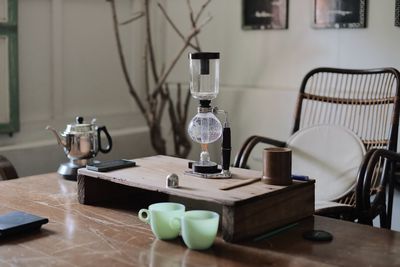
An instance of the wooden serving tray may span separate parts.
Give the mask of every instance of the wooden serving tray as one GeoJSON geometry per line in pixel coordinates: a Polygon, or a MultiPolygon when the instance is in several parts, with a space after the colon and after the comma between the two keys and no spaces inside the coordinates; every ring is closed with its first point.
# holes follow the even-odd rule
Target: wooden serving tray
{"type": "Polygon", "coordinates": [[[95,204],[114,200],[118,198],[125,198],[132,202],[148,199],[151,203],[165,201],[172,197],[179,197],[191,200],[197,200],[201,203],[211,203],[220,207],[222,232],[223,239],[227,241],[232,242],[256,236],[276,228],[296,221],[314,214],[314,181],[300,182],[295,180],[291,186],[277,186],[265,184],[260,181],[227,190],[221,190],[221,188],[236,184],[242,181],[261,177],[261,173],[257,171],[237,168],[230,168],[233,175],[232,179],[208,179],[187,175],[183,172],[188,171],[188,160],[165,156],[155,156],[145,158],[135,159],[137,167],[129,168],[102,173],[88,170],[84,168],[78,170],[78,199],[81,204],[95,204]],[[179,177],[179,188],[166,188],[166,177],[172,173],[176,173],[179,177]]]}

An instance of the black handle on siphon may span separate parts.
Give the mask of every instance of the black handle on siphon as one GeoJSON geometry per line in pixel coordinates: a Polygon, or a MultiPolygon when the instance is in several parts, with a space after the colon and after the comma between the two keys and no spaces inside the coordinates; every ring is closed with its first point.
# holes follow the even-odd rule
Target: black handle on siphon
{"type": "Polygon", "coordinates": [[[225,127],[223,128],[222,139],[222,163],[221,163],[223,171],[224,170],[229,170],[230,165],[231,147],[231,131],[230,127],[225,127]]]}

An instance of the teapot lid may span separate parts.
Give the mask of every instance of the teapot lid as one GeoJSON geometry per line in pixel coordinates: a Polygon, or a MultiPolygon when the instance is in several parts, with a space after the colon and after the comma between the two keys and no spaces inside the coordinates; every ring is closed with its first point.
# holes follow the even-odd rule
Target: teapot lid
{"type": "Polygon", "coordinates": [[[82,133],[91,132],[93,131],[93,127],[94,119],[91,124],[85,123],[83,123],[83,117],[78,116],[77,118],[76,116],[76,123],[68,124],[64,132],[64,134],[71,134],[82,133]]]}

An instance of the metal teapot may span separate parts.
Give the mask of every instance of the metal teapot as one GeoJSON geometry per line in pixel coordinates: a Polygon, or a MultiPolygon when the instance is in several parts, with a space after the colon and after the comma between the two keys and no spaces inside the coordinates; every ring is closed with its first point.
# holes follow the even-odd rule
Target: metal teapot
{"type": "Polygon", "coordinates": [[[89,123],[84,123],[83,117],[76,117],[76,123],[68,124],[63,132],[59,133],[53,128],[47,125],[46,129],[52,131],[56,138],[59,145],[63,146],[64,152],[70,160],[70,162],[61,164],[58,172],[67,178],[76,179],[76,170],[81,167],[84,167],[87,163],[87,161],[95,157],[99,151],[103,153],[108,153],[112,148],[112,140],[105,126],[97,126],[94,119],[89,123]],[[105,135],[108,143],[107,147],[102,147],[101,136],[102,131],[105,135]]]}

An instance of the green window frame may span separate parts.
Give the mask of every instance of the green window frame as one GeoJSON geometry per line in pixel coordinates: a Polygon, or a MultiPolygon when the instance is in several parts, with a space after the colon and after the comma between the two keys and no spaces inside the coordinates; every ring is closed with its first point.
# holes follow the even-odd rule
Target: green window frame
{"type": "Polygon", "coordinates": [[[18,67],[18,29],[17,25],[18,17],[18,0],[0,0],[0,84],[0,97],[0,109],[0,133],[4,133],[12,135],[12,133],[19,131],[19,102],[18,67]]]}

